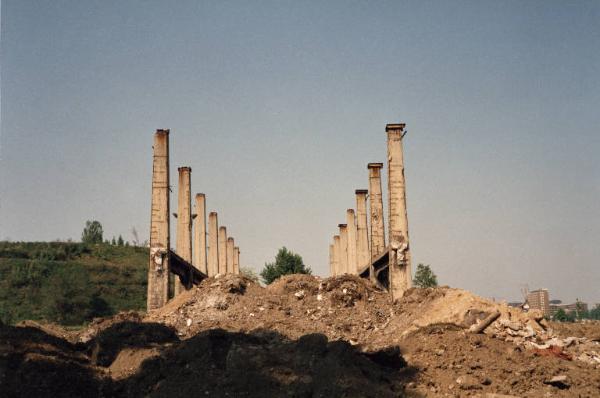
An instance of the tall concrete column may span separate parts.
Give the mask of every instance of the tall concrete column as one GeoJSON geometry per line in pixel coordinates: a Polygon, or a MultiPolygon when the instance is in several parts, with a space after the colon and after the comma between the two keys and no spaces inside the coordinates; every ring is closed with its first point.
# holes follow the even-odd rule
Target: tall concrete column
{"type": "Polygon", "coordinates": [[[347,272],[350,274],[357,274],[358,263],[357,260],[357,229],[355,219],[355,213],[353,209],[348,209],[346,213],[347,229],[347,247],[348,267],[347,272]]]}
{"type": "Polygon", "coordinates": [[[240,252],[239,247],[235,246],[234,249],[234,258],[233,256],[234,262],[234,273],[239,275],[240,273],[240,266],[239,262],[240,256],[240,252]]]}
{"type": "Polygon", "coordinates": [[[209,239],[208,262],[208,276],[214,276],[219,273],[219,259],[218,228],[218,216],[216,212],[211,212],[209,215],[209,239]]]}
{"type": "Polygon", "coordinates": [[[169,129],[165,130],[157,130],[154,135],[153,156],[152,187],[150,233],[150,253],[148,273],[147,298],[147,311],[156,309],[165,305],[168,299],[168,289],[170,234],[169,172],[169,129]]]}
{"type": "Polygon", "coordinates": [[[348,273],[348,233],[346,224],[339,224],[340,248],[340,270],[339,275],[343,274],[348,273]]]}
{"type": "MultiPolygon", "coordinates": [[[[177,220],[176,253],[183,259],[190,263],[192,262],[192,227],[191,204],[191,167],[178,167],[179,176],[178,195],[178,213],[176,214],[177,220]]],[[[179,277],[173,274],[174,282],[174,294],[175,296],[186,290],[185,286],[181,283],[179,277]]]]}
{"type": "Polygon", "coordinates": [[[235,245],[234,242],[234,238],[230,237],[227,239],[226,258],[226,263],[227,263],[226,267],[227,273],[233,274],[234,273],[234,249],[235,245]]]}
{"type": "Polygon", "coordinates": [[[395,300],[401,297],[407,289],[411,287],[411,264],[406,203],[405,184],[402,140],[404,133],[405,124],[390,124],[386,125],[388,153],[388,184],[389,206],[389,237],[390,255],[389,284],[393,299],[395,300]]]}
{"type": "Polygon", "coordinates": [[[340,259],[340,236],[335,234],[334,239],[334,268],[331,276],[335,276],[341,274],[340,269],[341,265],[340,264],[341,257],[340,259]]]}
{"type": "Polygon", "coordinates": [[[383,167],[383,163],[368,163],[369,175],[369,191],[370,213],[370,242],[371,258],[381,255],[385,250],[385,234],[383,208],[382,190],[381,181],[381,168],[383,167]]]}
{"type": "Polygon", "coordinates": [[[333,275],[334,271],[334,244],[330,244],[329,247],[329,274],[332,275],[333,275]]]}
{"type": "Polygon", "coordinates": [[[207,262],[207,252],[206,229],[206,203],[205,196],[202,192],[195,195],[195,211],[196,215],[194,233],[194,243],[193,254],[194,258],[193,265],[197,267],[199,271],[207,275],[208,275],[207,262]]]}
{"type": "Polygon", "coordinates": [[[218,255],[219,261],[218,274],[227,274],[227,231],[225,226],[220,226],[218,233],[218,255]]]}
{"type": "Polygon", "coordinates": [[[367,214],[367,198],[368,190],[355,190],[356,198],[356,205],[357,213],[356,211],[357,225],[357,254],[358,268],[361,269],[370,263],[368,229],[367,214]]]}

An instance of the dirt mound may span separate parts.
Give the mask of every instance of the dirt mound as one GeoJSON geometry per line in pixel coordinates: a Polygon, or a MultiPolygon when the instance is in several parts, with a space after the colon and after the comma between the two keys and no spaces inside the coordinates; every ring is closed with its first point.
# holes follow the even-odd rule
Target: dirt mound
{"type": "Polygon", "coordinates": [[[95,338],[88,343],[88,350],[92,364],[107,367],[111,365],[119,353],[126,348],[130,349],[135,348],[151,348],[165,344],[179,341],[175,330],[162,324],[147,322],[142,323],[138,322],[125,321],[114,324],[97,334],[95,338]]]}
{"type": "Polygon", "coordinates": [[[100,333],[116,324],[123,322],[141,322],[145,315],[135,311],[125,311],[108,318],[95,318],[85,329],[78,332],[70,337],[74,340],[83,343],[87,343],[96,337],[100,333]]]}
{"type": "Polygon", "coordinates": [[[299,274],[297,275],[286,275],[279,278],[271,284],[267,286],[267,290],[272,293],[282,295],[284,294],[295,293],[299,291],[304,291],[308,294],[316,294],[319,288],[320,279],[310,275],[299,274]]]}
{"type": "Polygon", "coordinates": [[[521,397],[540,397],[544,396],[563,397],[600,397],[600,371],[582,362],[562,360],[556,357],[548,357],[487,335],[470,333],[453,325],[431,325],[412,334],[403,342],[404,356],[408,363],[419,370],[413,383],[407,385],[408,391],[414,391],[427,396],[484,396],[495,393],[521,397]],[[565,375],[566,381],[562,388],[548,384],[552,378],[565,375]]]}
{"type": "Polygon", "coordinates": [[[265,288],[246,278],[234,275],[224,275],[206,279],[198,286],[181,294],[162,308],[147,314],[123,313],[115,317],[96,321],[75,337],[54,327],[3,327],[0,342],[0,388],[9,385],[8,391],[40,391],[44,377],[40,374],[37,382],[21,372],[51,371],[73,373],[81,390],[92,396],[181,396],[203,394],[209,396],[390,396],[484,396],[497,393],[521,396],[598,396],[600,389],[600,344],[592,338],[600,332],[600,323],[565,325],[545,322],[538,312],[529,313],[479,297],[463,290],[444,287],[429,289],[411,289],[396,303],[364,279],[348,275],[323,279],[305,275],[286,276],[265,288]],[[19,387],[19,378],[26,378],[30,387],[19,387]]]}
{"type": "Polygon", "coordinates": [[[269,397],[331,397],[335,396],[396,397],[400,394],[413,373],[406,368],[399,351],[367,355],[361,353],[345,341],[330,342],[323,334],[309,334],[295,341],[288,341],[285,337],[273,332],[257,332],[249,334],[233,333],[218,329],[214,329],[199,334],[181,343],[161,356],[145,362],[140,372],[117,386],[117,394],[128,396],[196,396],[269,397]]]}
{"type": "Polygon", "coordinates": [[[85,346],[74,344],[61,337],[57,336],[37,327],[26,326],[14,327],[0,324],[0,395],[4,397],[35,397],[50,396],[54,397],[97,396],[104,382],[102,372],[89,365],[89,360],[84,351],[85,346]]]}

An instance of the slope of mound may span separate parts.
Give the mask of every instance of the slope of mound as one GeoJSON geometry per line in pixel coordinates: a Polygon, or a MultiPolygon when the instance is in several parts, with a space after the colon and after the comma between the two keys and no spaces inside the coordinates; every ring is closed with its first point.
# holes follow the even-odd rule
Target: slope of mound
{"type": "Polygon", "coordinates": [[[88,396],[186,396],[192,395],[249,397],[270,396],[328,397],[333,396],[469,396],[494,397],[496,393],[527,397],[548,396],[597,396],[600,389],[600,346],[590,337],[598,332],[591,323],[576,337],[558,333],[535,312],[526,313],[479,297],[463,290],[444,287],[432,289],[410,289],[401,300],[391,303],[387,294],[376,289],[367,281],[354,276],[343,276],[324,279],[305,275],[285,276],[266,288],[240,276],[225,275],[210,278],[171,301],[164,308],[145,314],[131,312],[93,322],[89,328],[77,334],[62,332],[56,327],[1,327],[0,344],[0,387],[11,396],[34,395],[45,388],[54,395],[61,396],[59,389],[52,384],[55,378],[76,380],[64,390],[88,396]]]}

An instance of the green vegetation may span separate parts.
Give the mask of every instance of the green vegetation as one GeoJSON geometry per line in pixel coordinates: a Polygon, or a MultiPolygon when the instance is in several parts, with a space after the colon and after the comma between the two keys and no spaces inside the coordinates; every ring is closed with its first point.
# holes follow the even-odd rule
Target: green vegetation
{"type": "Polygon", "coordinates": [[[274,263],[266,263],[260,274],[265,284],[269,284],[281,276],[289,274],[311,274],[312,270],[304,265],[303,260],[301,256],[290,251],[287,248],[283,247],[277,253],[274,263]]]}
{"type": "Polygon", "coordinates": [[[101,223],[97,221],[90,221],[88,220],[82,233],[82,237],[81,239],[83,243],[91,244],[98,243],[102,243],[103,239],[103,229],[101,223]]]}
{"type": "Polygon", "coordinates": [[[577,320],[587,319],[596,320],[600,320],[600,304],[597,304],[593,309],[585,311],[578,301],[577,311],[566,311],[563,309],[558,309],[551,319],[555,321],[564,322],[574,322],[577,320]]]}
{"type": "Polygon", "coordinates": [[[417,287],[422,288],[434,287],[438,285],[437,277],[431,269],[430,265],[426,265],[419,263],[413,280],[413,284],[417,287]]]}
{"type": "Polygon", "coordinates": [[[104,243],[91,244],[66,242],[0,242],[0,321],[7,323],[14,323],[25,319],[44,320],[69,325],[80,325],[98,316],[110,315],[122,310],[145,310],[146,284],[146,268],[148,256],[148,249],[143,247],[123,246],[115,246],[104,243]]]}

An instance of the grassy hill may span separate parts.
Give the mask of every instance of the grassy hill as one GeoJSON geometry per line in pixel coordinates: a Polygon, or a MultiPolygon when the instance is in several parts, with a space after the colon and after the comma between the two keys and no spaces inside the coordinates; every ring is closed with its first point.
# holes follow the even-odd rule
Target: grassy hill
{"type": "Polygon", "coordinates": [[[146,297],[148,249],[144,247],[118,246],[103,243],[88,245],[82,243],[60,242],[0,242],[0,320],[5,323],[14,323],[25,319],[45,320],[66,325],[80,325],[98,316],[110,315],[122,310],[144,310],[146,297]]]}

